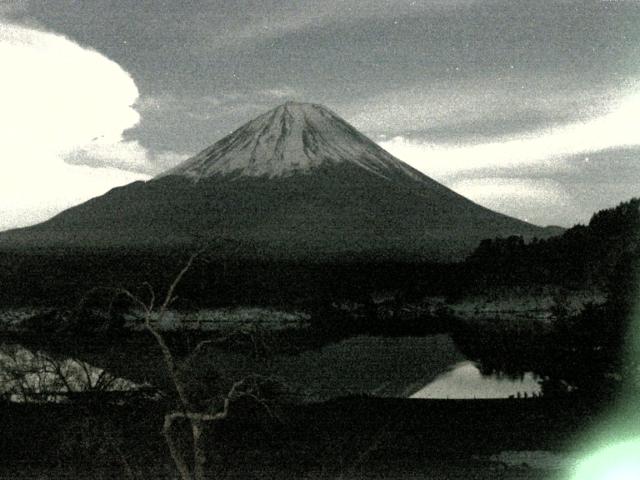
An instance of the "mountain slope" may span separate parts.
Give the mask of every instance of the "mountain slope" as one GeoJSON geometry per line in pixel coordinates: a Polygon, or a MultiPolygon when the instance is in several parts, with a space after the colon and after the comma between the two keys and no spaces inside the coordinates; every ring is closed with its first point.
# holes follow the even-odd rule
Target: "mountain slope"
{"type": "Polygon", "coordinates": [[[286,103],[258,117],[182,164],[147,182],[138,182],[113,190],[102,196],[70,209],[37,226],[0,234],[0,245],[115,247],[145,247],[156,248],[225,241],[237,256],[285,259],[381,258],[439,260],[457,258],[470,252],[481,239],[517,234],[527,237],[548,237],[545,229],[493,212],[466,199],[398,160],[330,111],[318,105],[286,103]]]}

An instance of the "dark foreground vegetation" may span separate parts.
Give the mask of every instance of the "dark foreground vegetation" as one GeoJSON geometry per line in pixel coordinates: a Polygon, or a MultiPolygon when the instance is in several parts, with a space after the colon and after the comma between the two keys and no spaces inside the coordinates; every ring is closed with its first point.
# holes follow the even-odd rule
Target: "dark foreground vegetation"
{"type": "MultiPolygon", "coordinates": [[[[485,460],[491,455],[510,450],[568,450],[581,432],[590,425],[595,405],[570,399],[549,401],[542,398],[522,400],[451,401],[386,399],[351,397],[320,403],[274,408],[274,415],[267,415],[255,404],[238,402],[229,418],[205,429],[206,467],[209,478],[361,478],[395,478],[411,474],[427,478],[454,478],[454,470],[473,472],[477,478],[497,478],[502,468],[485,460]]],[[[3,459],[0,471],[6,478],[29,478],[29,472],[44,471],[47,478],[174,478],[174,469],[161,432],[165,404],[146,400],[129,400],[124,406],[104,399],[66,404],[4,404],[0,410],[3,433],[0,443],[3,459]]],[[[180,431],[178,443],[189,444],[187,429],[180,431]]]]}
{"type": "Polygon", "coordinates": [[[491,285],[514,285],[549,284],[560,285],[566,288],[595,287],[605,287],[612,291],[627,287],[636,280],[637,266],[640,255],[640,197],[621,204],[614,208],[599,211],[593,215],[588,225],[577,225],[565,231],[562,235],[540,240],[535,239],[527,243],[520,237],[486,239],[465,262],[473,273],[469,276],[477,288],[481,289],[491,285]]]}

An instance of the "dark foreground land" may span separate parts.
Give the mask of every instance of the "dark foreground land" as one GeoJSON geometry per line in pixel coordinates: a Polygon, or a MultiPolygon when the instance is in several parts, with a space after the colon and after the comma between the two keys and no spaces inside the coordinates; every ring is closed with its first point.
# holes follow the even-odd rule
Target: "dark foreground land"
{"type": "MultiPolygon", "coordinates": [[[[573,449],[575,439],[594,422],[598,408],[589,402],[568,398],[551,400],[542,398],[495,400],[421,400],[348,397],[321,403],[281,406],[268,415],[258,406],[236,404],[230,418],[206,429],[209,478],[462,478],[469,479],[518,478],[522,479],[567,478],[564,471],[542,469],[526,464],[505,464],[494,456],[506,451],[546,451],[561,452],[573,449]]],[[[86,398],[71,404],[23,404],[7,403],[0,405],[0,422],[3,434],[0,440],[0,478],[177,478],[161,432],[165,406],[159,401],[136,399],[109,401],[103,397],[100,401],[86,398]]],[[[188,436],[185,428],[182,447],[188,449],[188,436]]]]}
{"type": "MultiPolygon", "coordinates": [[[[203,412],[210,398],[198,385],[215,385],[223,375],[229,354],[249,356],[271,365],[271,353],[298,355],[353,336],[423,336],[449,332],[466,357],[480,363],[486,371],[513,374],[532,371],[544,379],[542,398],[494,400],[418,400],[351,396],[319,403],[287,402],[269,405],[235,402],[228,418],[204,427],[207,478],[260,478],[353,479],[357,478],[474,479],[571,479],[569,471],[503,461],[505,452],[551,452],[557,454],[574,450],[606,409],[592,398],[614,398],[623,380],[636,382],[637,356],[625,361],[623,353],[637,344],[634,304],[638,296],[640,199],[595,215],[588,226],[576,226],[555,239],[526,243],[518,237],[485,241],[464,263],[446,265],[342,265],[330,269],[320,265],[236,265],[218,257],[205,258],[184,277],[175,308],[187,311],[205,307],[244,305],[285,306],[308,312],[305,328],[250,332],[247,353],[243,343],[198,352],[202,332],[178,332],[163,335],[176,358],[185,361],[186,372],[197,372],[193,386],[203,412]],[[447,309],[433,309],[426,299],[440,295],[447,305],[464,296],[481,296],[504,287],[527,292],[535,286],[606,292],[606,302],[588,304],[575,313],[561,294],[554,302],[550,317],[537,322],[492,318],[455,319],[447,309]],[[375,303],[376,293],[394,291],[393,305],[375,303]]],[[[168,399],[172,385],[157,375],[164,368],[156,345],[147,332],[126,332],[124,318],[133,305],[115,302],[112,291],[103,298],[85,298],[90,288],[123,286],[148,299],[139,283],[153,278],[155,285],[169,285],[185,259],[168,260],[132,252],[116,259],[107,255],[70,257],[33,252],[19,256],[0,252],[1,303],[6,307],[33,305],[55,308],[52,312],[29,319],[32,337],[15,338],[15,343],[53,353],[51,359],[75,357],[127,379],[133,370],[141,376],[132,380],[153,385],[168,396],[129,392],[129,398],[106,392],[79,395],[72,403],[0,403],[0,479],[64,478],[125,479],[178,478],[162,433],[164,414],[177,409],[168,399]],[[109,305],[109,321],[89,322],[91,309],[109,305]],[[64,315],[64,308],[81,304],[74,315],[64,315]]],[[[180,449],[191,460],[189,425],[175,426],[180,449]]],[[[368,349],[369,357],[387,366],[385,358],[368,349]]],[[[428,349],[419,353],[435,372],[437,363],[427,361],[428,349]]],[[[315,364],[314,355],[306,355],[307,364],[315,364]]],[[[250,373],[256,373],[255,363],[247,363],[250,373]]]]}

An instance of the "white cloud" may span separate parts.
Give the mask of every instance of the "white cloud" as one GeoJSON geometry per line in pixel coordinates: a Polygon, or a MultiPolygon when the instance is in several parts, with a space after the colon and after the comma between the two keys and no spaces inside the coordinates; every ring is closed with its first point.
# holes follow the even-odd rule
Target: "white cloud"
{"type": "Polygon", "coordinates": [[[279,98],[295,97],[297,94],[296,90],[291,87],[287,86],[280,87],[274,88],[264,90],[259,93],[266,97],[279,98]]]}
{"type": "Polygon", "coordinates": [[[495,199],[504,203],[515,201],[522,202],[549,203],[553,203],[557,204],[563,202],[562,190],[561,185],[551,180],[545,179],[540,180],[511,178],[490,178],[463,179],[452,184],[452,188],[464,195],[481,199],[495,199]]]}
{"type": "Polygon", "coordinates": [[[188,158],[190,156],[185,154],[171,151],[167,151],[159,154],[154,155],[154,164],[156,165],[156,169],[158,173],[166,170],[170,168],[174,167],[188,158]]]}
{"type": "Polygon", "coordinates": [[[556,213],[561,212],[566,215],[567,208],[572,209],[572,199],[561,184],[549,179],[503,178],[490,177],[488,178],[472,178],[455,181],[450,184],[450,188],[468,198],[493,210],[517,217],[532,223],[543,225],[560,221],[556,213]]]}
{"type": "Polygon", "coordinates": [[[122,171],[118,167],[141,170],[149,163],[146,150],[135,142],[124,142],[122,135],[125,130],[137,124],[140,116],[132,107],[139,94],[133,79],[117,64],[97,52],[84,48],[61,36],[5,23],[0,25],[0,63],[3,67],[0,88],[0,229],[24,225],[40,221],[54,213],[122,184],[149,177],[144,174],[122,171]],[[69,164],[65,160],[83,150],[93,153],[98,168],[69,164]]]}
{"type": "Polygon", "coordinates": [[[66,156],[68,163],[79,165],[84,165],[100,167],[111,167],[133,172],[137,172],[145,174],[156,174],[174,166],[187,159],[189,155],[171,151],[165,151],[158,153],[150,152],[136,140],[120,141],[112,142],[102,138],[98,138],[86,145],[72,152],[66,156]]]}
{"type": "Polygon", "coordinates": [[[504,176],[506,171],[534,166],[540,170],[557,171],[565,166],[563,160],[571,156],[596,152],[617,147],[640,145],[640,131],[637,127],[637,123],[640,118],[640,94],[632,94],[623,98],[605,114],[585,121],[572,123],[531,132],[525,135],[509,137],[487,143],[465,144],[440,144],[409,140],[400,136],[381,142],[380,145],[394,155],[434,178],[445,181],[466,172],[489,171],[495,172],[495,176],[504,176]]]}
{"type": "Polygon", "coordinates": [[[411,140],[399,136],[380,142],[381,146],[394,155],[461,194],[489,208],[539,224],[566,224],[568,217],[585,221],[585,213],[572,197],[570,188],[553,178],[562,178],[561,173],[570,173],[575,167],[575,156],[584,155],[587,163],[589,155],[615,148],[640,146],[640,130],[637,125],[640,114],[640,94],[634,93],[623,97],[609,108],[608,112],[584,121],[578,121],[531,132],[527,134],[507,137],[484,143],[466,144],[445,144],[411,140]],[[533,171],[536,178],[529,178],[533,171]]]}
{"type": "MultiPolygon", "coordinates": [[[[4,229],[27,225],[44,221],[64,209],[106,192],[116,186],[125,184],[147,177],[114,168],[99,168],[82,165],[54,164],[44,163],[38,167],[38,174],[16,176],[8,169],[9,176],[0,178],[0,200],[2,207],[0,211],[0,228],[4,229]]],[[[7,170],[3,167],[3,174],[7,170]]]]}

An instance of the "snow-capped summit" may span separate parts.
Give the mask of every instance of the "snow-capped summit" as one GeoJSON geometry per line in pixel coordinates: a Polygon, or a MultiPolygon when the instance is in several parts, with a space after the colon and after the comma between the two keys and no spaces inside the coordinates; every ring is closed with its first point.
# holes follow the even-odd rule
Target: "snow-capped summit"
{"type": "Polygon", "coordinates": [[[392,171],[400,171],[414,177],[414,171],[385,151],[337,115],[321,105],[289,101],[261,115],[201,152],[160,176],[181,175],[196,179],[218,175],[229,175],[280,177],[300,173],[307,173],[316,168],[324,165],[348,162],[382,176],[392,171]]]}

